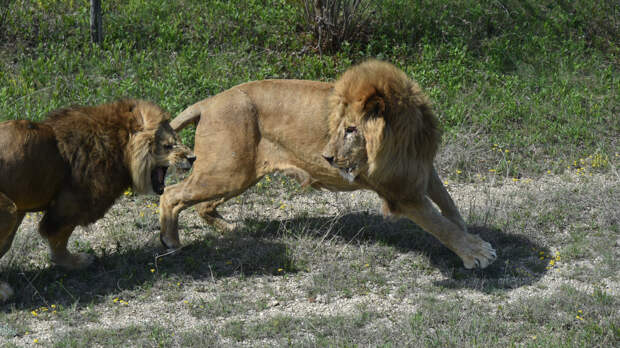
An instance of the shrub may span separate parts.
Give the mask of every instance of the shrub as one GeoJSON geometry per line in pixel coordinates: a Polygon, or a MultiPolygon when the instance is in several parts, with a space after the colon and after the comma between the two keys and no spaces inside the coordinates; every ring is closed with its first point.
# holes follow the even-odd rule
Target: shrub
{"type": "Polygon", "coordinates": [[[366,42],[372,30],[372,17],[374,14],[373,2],[369,0],[299,0],[303,7],[306,27],[313,33],[317,41],[317,46],[320,52],[324,50],[331,52],[338,50],[344,42],[366,42]]]}

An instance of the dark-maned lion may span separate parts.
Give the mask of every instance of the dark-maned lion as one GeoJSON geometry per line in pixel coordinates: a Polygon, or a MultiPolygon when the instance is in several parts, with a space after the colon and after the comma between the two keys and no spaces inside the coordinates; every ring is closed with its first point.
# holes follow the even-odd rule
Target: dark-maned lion
{"type": "MultiPolygon", "coordinates": [[[[52,262],[71,269],[86,267],[93,260],[90,254],[71,254],[67,249],[67,241],[76,226],[90,224],[101,218],[114,202],[127,188],[132,187],[137,193],[154,193],[161,194],[164,190],[164,180],[167,168],[172,165],[186,169],[190,168],[195,157],[189,148],[183,145],[169,123],[169,115],[153,103],[136,100],[127,100],[93,107],[78,107],[54,111],[43,121],[39,123],[24,120],[0,122],[0,222],[0,258],[6,253],[26,212],[41,211],[45,213],[39,225],[39,233],[48,240],[52,262]]],[[[0,282],[0,302],[11,296],[12,291],[8,284],[0,282]]]]}
{"type": "Polygon", "coordinates": [[[180,247],[177,224],[179,212],[192,205],[200,203],[196,210],[208,222],[227,229],[233,227],[215,211],[217,205],[242,192],[270,172],[281,171],[296,177],[302,184],[333,190],[372,189],[384,199],[384,213],[406,216],[436,237],[462,259],[466,268],[485,267],[494,261],[496,254],[491,245],[475,235],[470,234],[454,203],[434,169],[433,162],[440,139],[436,118],[426,97],[415,82],[409,79],[404,72],[387,63],[373,60],[348,69],[334,84],[299,80],[269,80],[244,83],[191,106],[170,122],[176,131],[190,123],[198,121],[194,150],[198,158],[191,175],[181,183],[168,187],[160,198],[161,242],[169,248],[180,247]],[[427,196],[440,207],[442,215],[435,210],[427,196]]]}

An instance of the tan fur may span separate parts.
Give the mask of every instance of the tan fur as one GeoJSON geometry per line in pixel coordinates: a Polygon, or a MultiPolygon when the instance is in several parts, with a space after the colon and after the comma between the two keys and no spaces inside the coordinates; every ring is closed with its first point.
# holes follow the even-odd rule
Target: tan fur
{"type": "MultiPolygon", "coordinates": [[[[39,231],[48,241],[53,261],[65,267],[78,268],[86,266],[93,260],[88,254],[71,254],[66,248],[68,239],[76,226],[90,224],[101,218],[118,197],[129,187],[133,187],[136,192],[153,193],[152,173],[165,173],[157,168],[173,166],[189,169],[194,158],[193,153],[181,143],[168,122],[170,116],[153,103],[136,100],[127,100],[93,107],[77,107],[54,111],[41,123],[22,120],[0,123],[0,229],[0,258],[9,249],[16,232],[26,212],[41,211],[46,212],[39,225],[39,231]]],[[[12,291],[8,284],[0,283],[0,301],[9,297],[12,291]]],[[[158,175],[155,185],[160,189],[162,175],[158,175]]]]}
{"type": "Polygon", "coordinates": [[[303,184],[334,190],[373,189],[385,200],[384,212],[408,217],[437,238],[462,258],[466,268],[485,267],[495,259],[495,252],[489,243],[467,232],[465,223],[433,167],[433,161],[440,139],[437,122],[427,98],[416,83],[408,78],[405,73],[387,62],[369,61],[348,69],[335,84],[295,80],[269,80],[246,83],[190,106],[171,122],[176,131],[197,120],[195,150],[198,159],[190,176],[179,184],[168,187],[160,199],[161,240],[167,247],[176,248],[180,246],[178,234],[178,214],[184,209],[199,202],[198,212],[207,222],[226,228],[234,228],[215,211],[217,205],[239,194],[255,183],[265,174],[278,170],[297,178],[303,184]],[[429,198],[437,204],[443,214],[436,212],[429,198]]]}

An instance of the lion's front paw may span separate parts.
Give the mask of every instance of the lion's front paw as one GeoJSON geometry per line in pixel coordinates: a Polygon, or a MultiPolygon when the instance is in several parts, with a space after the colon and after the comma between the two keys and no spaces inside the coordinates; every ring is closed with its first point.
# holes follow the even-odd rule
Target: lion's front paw
{"type": "Polygon", "coordinates": [[[0,282],[0,302],[4,302],[5,301],[12,296],[14,292],[13,291],[11,287],[6,283],[2,282],[0,282]]]}
{"type": "Polygon", "coordinates": [[[83,269],[91,265],[95,259],[94,255],[89,254],[85,253],[79,253],[73,254],[67,253],[63,255],[52,256],[52,262],[62,267],[72,270],[76,270],[83,269]]]}
{"type": "Polygon", "coordinates": [[[178,236],[174,237],[175,236],[169,236],[165,234],[161,233],[163,234],[160,234],[160,241],[165,248],[169,250],[176,250],[181,248],[181,244],[179,239],[178,236]]]}
{"type": "Polygon", "coordinates": [[[483,269],[485,268],[496,260],[497,256],[495,249],[490,244],[479,237],[480,236],[468,234],[466,240],[466,244],[461,248],[462,252],[458,254],[462,259],[466,269],[478,268],[483,269]]]}

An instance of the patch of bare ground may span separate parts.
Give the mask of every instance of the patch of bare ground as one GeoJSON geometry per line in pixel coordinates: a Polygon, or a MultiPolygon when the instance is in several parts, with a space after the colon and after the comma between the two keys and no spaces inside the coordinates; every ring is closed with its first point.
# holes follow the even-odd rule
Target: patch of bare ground
{"type": "Polygon", "coordinates": [[[303,190],[277,175],[264,180],[252,190],[222,206],[221,214],[231,220],[243,221],[243,226],[234,232],[222,233],[204,224],[191,209],[183,213],[180,221],[183,249],[170,255],[158,245],[157,199],[124,196],[102,220],[73,234],[72,248],[97,254],[97,262],[86,271],[68,272],[49,265],[46,247],[36,235],[36,214],[26,218],[11,251],[0,262],[1,274],[18,290],[15,300],[0,307],[0,342],[24,347],[35,342],[60,346],[81,345],[106,346],[118,341],[130,346],[158,345],[169,346],[247,346],[348,344],[374,345],[386,342],[412,344],[420,339],[430,345],[476,342],[477,329],[486,329],[477,342],[487,345],[498,343],[535,343],[541,336],[561,339],[579,337],[581,321],[602,327],[600,342],[618,342],[606,322],[618,322],[618,274],[619,246],[618,235],[620,180],[615,173],[546,175],[536,180],[491,177],[467,182],[448,182],[448,188],[474,232],[482,235],[498,249],[498,260],[485,271],[465,271],[458,258],[408,220],[386,221],[379,215],[380,201],[373,192],[334,193],[303,190]],[[547,316],[564,318],[559,332],[544,329],[547,316]]]}

